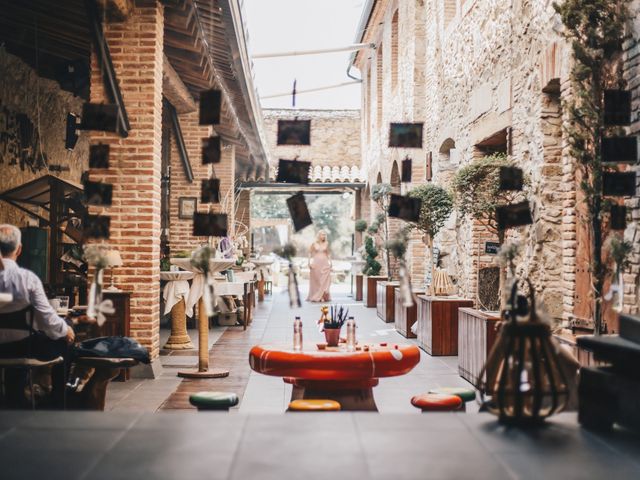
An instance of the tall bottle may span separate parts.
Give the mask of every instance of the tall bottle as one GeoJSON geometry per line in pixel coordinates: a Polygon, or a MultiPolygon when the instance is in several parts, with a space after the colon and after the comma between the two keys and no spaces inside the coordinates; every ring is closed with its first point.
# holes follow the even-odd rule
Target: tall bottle
{"type": "Polygon", "coordinates": [[[300,317],[296,316],[294,321],[293,332],[293,351],[302,351],[303,340],[302,323],[300,317]]]}
{"type": "Polygon", "coordinates": [[[356,347],[356,325],[353,317],[349,317],[346,323],[347,335],[346,341],[347,351],[355,351],[356,347]]]}

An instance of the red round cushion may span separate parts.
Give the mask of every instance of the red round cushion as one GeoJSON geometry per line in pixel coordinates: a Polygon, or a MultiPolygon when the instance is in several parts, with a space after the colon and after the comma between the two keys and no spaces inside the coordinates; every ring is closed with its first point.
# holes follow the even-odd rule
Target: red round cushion
{"type": "Polygon", "coordinates": [[[460,397],[456,395],[437,394],[431,393],[422,394],[414,396],[411,400],[412,405],[425,411],[451,411],[459,409],[462,405],[462,401],[460,397]]]}

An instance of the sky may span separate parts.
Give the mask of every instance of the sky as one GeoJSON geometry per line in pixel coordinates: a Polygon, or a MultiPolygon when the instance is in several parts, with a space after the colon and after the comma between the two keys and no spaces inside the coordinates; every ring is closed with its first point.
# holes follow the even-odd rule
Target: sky
{"type": "MultiPolygon", "coordinates": [[[[359,20],[365,0],[245,0],[244,11],[248,28],[250,54],[322,49],[353,45],[359,20]]],[[[350,52],[338,52],[320,55],[254,59],[255,82],[264,108],[292,108],[291,94],[283,98],[261,99],[269,95],[291,92],[294,79],[297,79],[297,90],[313,89],[352,81],[346,74],[350,52]]],[[[296,108],[331,109],[351,109],[360,108],[360,84],[323,91],[296,95],[296,108]]],[[[351,69],[352,75],[359,77],[359,70],[351,69]]]]}

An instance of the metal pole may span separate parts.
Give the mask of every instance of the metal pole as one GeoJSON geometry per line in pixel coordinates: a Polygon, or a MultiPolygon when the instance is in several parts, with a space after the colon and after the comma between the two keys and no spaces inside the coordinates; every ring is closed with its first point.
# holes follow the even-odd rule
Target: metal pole
{"type": "Polygon", "coordinates": [[[374,49],[376,44],[370,43],[359,43],[343,47],[323,49],[320,49],[301,51],[275,52],[251,55],[253,59],[258,59],[282,57],[309,55],[313,55],[337,52],[350,51],[358,50],[368,48],[374,49]]]}

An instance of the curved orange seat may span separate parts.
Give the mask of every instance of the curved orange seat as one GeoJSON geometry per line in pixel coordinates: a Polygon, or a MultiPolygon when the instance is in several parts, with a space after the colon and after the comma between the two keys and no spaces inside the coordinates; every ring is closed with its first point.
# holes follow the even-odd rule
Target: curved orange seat
{"type": "Polygon", "coordinates": [[[290,349],[266,346],[254,346],[251,350],[249,356],[250,366],[254,371],[267,375],[319,381],[349,381],[388,377],[403,375],[411,371],[420,360],[420,353],[418,347],[414,345],[397,345],[399,346],[380,347],[374,346],[368,351],[361,351],[349,352],[344,347],[337,350],[311,351],[294,352],[290,349]]]}
{"type": "Polygon", "coordinates": [[[459,396],[455,395],[438,394],[432,393],[426,393],[428,394],[423,394],[412,397],[411,402],[412,405],[425,411],[451,411],[460,409],[463,402],[459,396]]]}
{"type": "Polygon", "coordinates": [[[314,412],[321,411],[337,411],[341,410],[341,406],[339,402],[328,399],[300,399],[291,401],[289,405],[289,411],[310,411],[314,412]]]}

